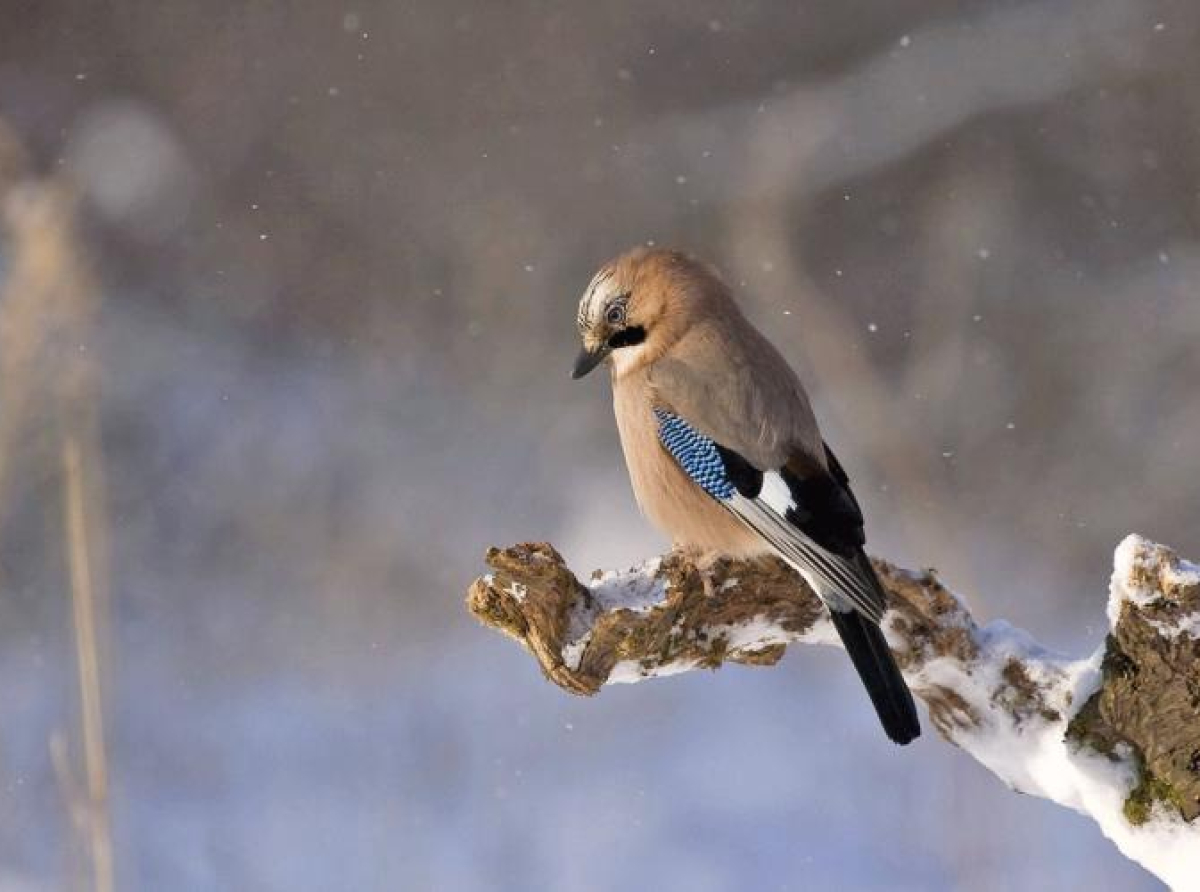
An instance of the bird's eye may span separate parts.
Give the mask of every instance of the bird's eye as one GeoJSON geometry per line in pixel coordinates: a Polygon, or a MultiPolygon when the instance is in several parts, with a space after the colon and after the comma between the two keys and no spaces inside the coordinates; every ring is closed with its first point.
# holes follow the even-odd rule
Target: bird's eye
{"type": "Polygon", "coordinates": [[[624,304],[614,304],[607,309],[605,316],[606,322],[612,326],[623,324],[626,317],[626,310],[624,304]]]}

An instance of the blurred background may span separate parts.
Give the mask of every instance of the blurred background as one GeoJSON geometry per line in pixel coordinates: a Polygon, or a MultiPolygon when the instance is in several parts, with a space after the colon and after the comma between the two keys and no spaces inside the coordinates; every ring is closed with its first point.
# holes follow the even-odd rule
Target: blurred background
{"type": "Polygon", "coordinates": [[[914,567],[932,566],[986,618],[1006,617],[1051,646],[1082,655],[1099,643],[1113,546],[1134,530],[1200,558],[1200,297],[1200,7],[1185,0],[529,2],[183,3],[6,0],[0,55],[0,890],[323,890],[1158,889],[1081,817],[1011,791],[931,732],[904,752],[887,743],[841,654],[807,647],[771,671],[735,667],[572,699],[542,680],[529,656],[469,619],[462,600],[489,544],[552,540],[579,570],[633,564],[666,546],[635,512],[602,377],[571,383],[575,304],[596,266],[636,242],[684,247],[713,261],[808,384],[830,441],[855,480],[875,552],[914,567]]]}

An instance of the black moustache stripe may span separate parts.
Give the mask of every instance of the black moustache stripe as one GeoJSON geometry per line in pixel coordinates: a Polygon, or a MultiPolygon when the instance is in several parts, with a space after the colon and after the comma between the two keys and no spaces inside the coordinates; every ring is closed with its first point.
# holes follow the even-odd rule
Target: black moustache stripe
{"type": "Polygon", "coordinates": [[[620,330],[609,338],[607,343],[613,349],[640,344],[645,340],[646,334],[645,329],[640,326],[633,326],[620,330]]]}

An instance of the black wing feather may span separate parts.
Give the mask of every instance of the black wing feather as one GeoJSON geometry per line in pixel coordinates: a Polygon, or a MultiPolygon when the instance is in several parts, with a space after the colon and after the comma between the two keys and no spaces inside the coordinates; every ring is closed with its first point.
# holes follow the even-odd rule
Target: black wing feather
{"type": "Polygon", "coordinates": [[[791,492],[794,507],[787,512],[786,519],[825,549],[848,559],[865,544],[864,522],[860,508],[849,489],[847,481],[840,481],[830,473],[822,469],[813,469],[803,478],[786,466],[779,472],[791,492]]]}
{"type": "Polygon", "coordinates": [[[728,478],[738,492],[747,499],[752,499],[757,497],[761,491],[763,480],[763,472],[757,469],[738,453],[719,444],[713,443],[724,465],[728,478]]]}

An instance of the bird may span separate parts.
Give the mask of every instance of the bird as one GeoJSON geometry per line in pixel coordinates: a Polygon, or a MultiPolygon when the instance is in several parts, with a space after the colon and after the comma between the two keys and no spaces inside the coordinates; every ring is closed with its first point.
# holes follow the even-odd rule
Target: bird
{"type": "Polygon", "coordinates": [[[824,440],[805,389],[787,361],[741,312],[730,290],[714,268],[682,251],[640,246],[604,264],[589,283],[579,303],[576,321],[582,346],[571,375],[578,380],[604,363],[609,367],[617,427],[635,498],[643,514],[680,549],[702,555],[748,558],[773,553],[797,570],[825,606],[890,740],[907,745],[921,734],[913,699],[879,626],[886,610],[885,592],[865,552],[864,518],[844,468],[824,440]]]}

